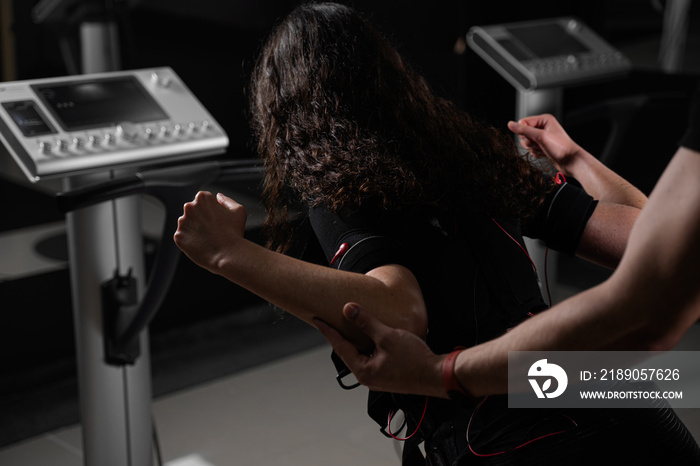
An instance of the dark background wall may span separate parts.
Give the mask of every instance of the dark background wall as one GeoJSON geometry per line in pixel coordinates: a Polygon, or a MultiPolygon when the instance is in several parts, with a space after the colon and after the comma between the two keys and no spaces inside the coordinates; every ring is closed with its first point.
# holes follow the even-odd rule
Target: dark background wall
{"type": "MultiPolygon", "coordinates": [[[[534,2],[447,0],[436,0],[423,2],[355,0],[349,3],[366,14],[390,36],[409,59],[428,79],[438,92],[476,114],[501,125],[513,113],[514,90],[469,49],[464,50],[464,37],[470,26],[566,15],[576,15],[615,45],[622,47],[635,41],[659,38],[663,14],[654,8],[654,1],[624,0],[546,0],[534,2]]],[[[120,27],[122,65],[124,69],[165,65],[173,67],[231,134],[233,155],[246,155],[249,134],[244,115],[245,105],[243,90],[259,44],[276,20],[299,2],[289,0],[241,0],[224,2],[215,0],[125,0],[108,2],[118,5],[117,16],[120,27]]],[[[32,23],[31,12],[37,1],[2,0],[13,4],[14,15],[11,34],[14,40],[15,77],[4,74],[5,80],[34,78],[70,74],[78,71],[71,63],[79,63],[78,27],[74,18],[40,25],[32,23]]]]}

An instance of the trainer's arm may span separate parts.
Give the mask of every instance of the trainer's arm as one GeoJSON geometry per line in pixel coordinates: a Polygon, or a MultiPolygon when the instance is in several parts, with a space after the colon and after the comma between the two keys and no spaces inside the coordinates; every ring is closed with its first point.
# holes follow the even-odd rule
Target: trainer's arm
{"type": "MultiPolygon", "coordinates": [[[[457,380],[474,396],[503,393],[507,390],[508,351],[603,350],[666,350],[672,348],[700,315],[700,176],[700,153],[681,147],[659,181],[633,228],[627,249],[619,267],[605,283],[577,295],[526,321],[500,338],[463,351],[456,360],[455,370],[457,380]]],[[[375,341],[375,353],[370,357],[353,348],[333,329],[322,324],[318,327],[362,383],[373,389],[447,397],[440,378],[444,356],[433,355],[421,340],[398,330],[388,328],[367,312],[346,306],[344,315],[358,323],[359,328],[375,341]]]]}

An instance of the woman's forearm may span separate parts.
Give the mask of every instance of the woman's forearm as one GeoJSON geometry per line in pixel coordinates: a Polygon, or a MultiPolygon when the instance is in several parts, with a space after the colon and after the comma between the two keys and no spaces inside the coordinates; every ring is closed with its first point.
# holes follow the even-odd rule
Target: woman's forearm
{"type": "Polygon", "coordinates": [[[179,248],[196,264],[245,288],[303,320],[313,324],[312,318],[317,317],[336,326],[351,340],[369,349],[369,341],[351,328],[342,316],[342,307],[349,301],[361,302],[381,311],[380,318],[388,325],[405,329],[422,336],[426,332],[427,316],[420,288],[413,274],[407,269],[398,265],[387,265],[375,268],[366,274],[346,272],[305,262],[267,249],[244,238],[247,214],[244,207],[228,197],[200,191],[194,200],[185,204],[174,239],[179,248]]]}
{"type": "Polygon", "coordinates": [[[240,237],[233,241],[229,250],[221,253],[215,272],[247,289],[301,319],[313,325],[313,318],[319,318],[335,326],[350,339],[370,348],[369,340],[347,323],[342,314],[344,303],[354,301],[380,311],[379,318],[388,325],[405,329],[422,336],[426,327],[426,312],[419,286],[412,273],[403,267],[396,265],[383,266],[364,274],[342,271],[302,261],[267,249],[240,237]]]}
{"type": "Polygon", "coordinates": [[[553,115],[546,114],[523,118],[518,122],[508,122],[508,128],[520,137],[521,144],[536,157],[546,157],[559,170],[565,175],[570,175],[578,179],[589,194],[595,198],[602,201],[634,207],[641,209],[646,201],[646,196],[628,182],[614,172],[572,140],[553,115]]]}
{"type": "Polygon", "coordinates": [[[633,207],[640,209],[645,205],[647,198],[642,192],[626,180],[603,164],[603,163],[588,152],[580,148],[575,155],[567,158],[567,164],[562,167],[565,175],[569,174],[579,180],[589,194],[596,199],[613,204],[618,204],[633,207]]]}

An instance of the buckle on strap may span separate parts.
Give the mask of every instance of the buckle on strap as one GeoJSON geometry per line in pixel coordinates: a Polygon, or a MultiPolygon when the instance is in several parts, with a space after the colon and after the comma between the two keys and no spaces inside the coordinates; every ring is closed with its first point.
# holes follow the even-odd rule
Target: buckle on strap
{"type": "Polygon", "coordinates": [[[337,371],[336,380],[342,389],[347,390],[351,390],[356,388],[362,385],[358,382],[351,384],[346,384],[343,379],[353,373],[350,370],[334,351],[331,354],[331,358],[335,367],[337,371]]]}

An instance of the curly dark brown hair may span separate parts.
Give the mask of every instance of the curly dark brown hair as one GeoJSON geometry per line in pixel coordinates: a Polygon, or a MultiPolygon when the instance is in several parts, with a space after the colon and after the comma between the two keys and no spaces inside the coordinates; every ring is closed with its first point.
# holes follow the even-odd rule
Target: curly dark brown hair
{"type": "Polygon", "coordinates": [[[435,95],[423,77],[410,68],[394,47],[359,12],[339,4],[319,3],[298,6],[276,26],[264,44],[251,78],[250,95],[251,122],[257,141],[257,150],[265,165],[264,196],[268,210],[266,225],[273,236],[272,244],[285,244],[285,237],[280,232],[287,219],[287,204],[300,201],[310,206],[323,205],[332,210],[362,208],[385,212],[409,203],[438,204],[456,213],[479,211],[528,217],[541,201],[549,186],[541,173],[520,155],[511,137],[474,119],[450,102],[435,95]]]}

